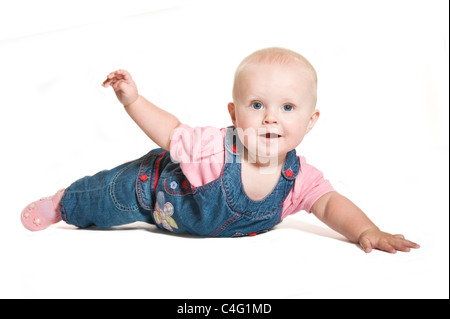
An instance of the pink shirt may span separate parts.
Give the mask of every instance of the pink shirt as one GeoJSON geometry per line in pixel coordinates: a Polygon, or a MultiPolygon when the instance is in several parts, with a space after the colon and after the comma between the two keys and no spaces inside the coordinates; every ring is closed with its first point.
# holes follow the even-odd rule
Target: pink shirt
{"type": "MultiPolygon", "coordinates": [[[[215,180],[220,177],[225,160],[224,140],[226,129],[219,129],[212,127],[200,127],[192,128],[183,124],[176,129],[172,138],[170,146],[170,152],[172,160],[179,163],[184,174],[193,187],[199,187],[215,180]]],[[[294,186],[283,202],[282,219],[289,215],[297,212],[303,210],[310,212],[313,205],[321,196],[334,190],[329,181],[324,179],[322,172],[307,163],[304,157],[299,156],[300,164],[300,171],[294,182],[294,186]]]]}

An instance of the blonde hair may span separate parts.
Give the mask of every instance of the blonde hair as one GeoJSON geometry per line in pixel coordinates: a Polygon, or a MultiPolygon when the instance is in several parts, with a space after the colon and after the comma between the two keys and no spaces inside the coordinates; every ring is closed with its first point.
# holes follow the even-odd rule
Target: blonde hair
{"type": "Polygon", "coordinates": [[[240,74],[245,67],[249,65],[270,64],[279,64],[281,65],[293,63],[299,63],[311,71],[314,83],[317,89],[317,73],[312,65],[305,57],[298,53],[288,49],[277,47],[271,47],[256,51],[248,56],[240,63],[235,72],[234,78],[233,93],[233,98],[235,98],[237,89],[237,80],[240,74]]]}

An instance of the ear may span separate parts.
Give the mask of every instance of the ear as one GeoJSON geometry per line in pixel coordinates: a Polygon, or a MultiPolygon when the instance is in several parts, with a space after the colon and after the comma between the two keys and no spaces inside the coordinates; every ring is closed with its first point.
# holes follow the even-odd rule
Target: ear
{"type": "Polygon", "coordinates": [[[307,133],[312,130],[312,129],[316,123],[320,115],[320,111],[317,109],[315,109],[311,116],[309,121],[308,126],[306,133],[307,133]]]}
{"type": "Polygon", "coordinates": [[[236,118],[235,107],[234,103],[230,103],[232,102],[228,103],[228,111],[230,115],[233,124],[236,128],[236,118]]]}

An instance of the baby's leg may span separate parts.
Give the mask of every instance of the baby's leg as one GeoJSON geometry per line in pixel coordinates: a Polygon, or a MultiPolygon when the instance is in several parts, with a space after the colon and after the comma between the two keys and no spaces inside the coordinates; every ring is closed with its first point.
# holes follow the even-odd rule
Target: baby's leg
{"type": "Polygon", "coordinates": [[[153,223],[151,216],[151,212],[144,210],[139,204],[136,191],[136,183],[143,158],[126,163],[110,170],[104,170],[92,176],[87,176],[78,180],[67,188],[60,202],[61,217],[65,222],[82,228],[92,226],[104,228],[132,223],[138,221],[153,223]]]}
{"type": "Polygon", "coordinates": [[[21,213],[21,221],[25,228],[32,231],[37,231],[42,230],[57,222],[61,221],[61,215],[59,209],[59,203],[64,194],[64,189],[58,191],[55,195],[41,199],[28,205],[21,213]]]}
{"type": "MultiPolygon", "coordinates": [[[[81,227],[98,226],[104,228],[132,223],[137,221],[141,221],[153,224],[152,211],[148,209],[143,209],[138,200],[136,187],[137,183],[137,178],[140,172],[142,163],[146,160],[141,172],[151,176],[152,159],[157,158],[158,152],[121,165],[113,169],[102,171],[92,176],[87,176],[78,180],[65,189],[57,192],[54,196],[45,198],[30,204],[22,211],[21,218],[23,225],[28,229],[32,231],[42,230],[62,219],[69,224],[81,227]]],[[[149,187],[150,183],[149,179],[144,187],[149,187]]]]}

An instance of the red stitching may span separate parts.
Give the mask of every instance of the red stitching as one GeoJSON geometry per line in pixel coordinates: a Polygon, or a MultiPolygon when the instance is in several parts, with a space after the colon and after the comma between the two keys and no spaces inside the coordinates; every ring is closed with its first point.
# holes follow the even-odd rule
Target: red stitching
{"type": "MultiPolygon", "coordinates": [[[[143,190],[142,189],[142,180],[141,182],[139,178],[136,178],[136,188],[139,202],[143,207],[148,209],[152,209],[151,203],[146,203],[142,195],[143,190]]],[[[150,154],[146,156],[142,162],[138,173],[138,177],[143,173],[146,167],[148,161],[153,157],[157,156],[157,154],[150,154]]]]}
{"type": "Polygon", "coordinates": [[[161,155],[156,164],[155,174],[155,178],[153,190],[154,194],[156,191],[156,189],[159,178],[159,169],[160,163],[162,159],[166,153],[166,151],[165,151],[161,153],[161,155]]]}
{"type": "Polygon", "coordinates": [[[231,218],[226,221],[215,231],[209,236],[214,237],[215,237],[222,233],[227,227],[240,217],[241,216],[237,213],[235,213],[235,215],[231,218]]]}

